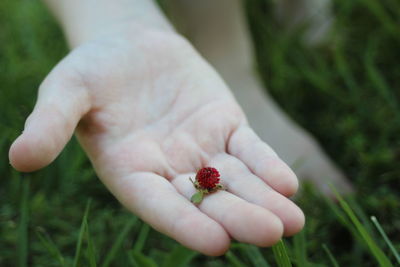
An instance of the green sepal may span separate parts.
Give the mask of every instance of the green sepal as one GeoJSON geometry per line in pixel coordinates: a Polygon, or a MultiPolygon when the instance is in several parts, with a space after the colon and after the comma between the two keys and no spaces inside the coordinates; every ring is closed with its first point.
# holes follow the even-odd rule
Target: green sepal
{"type": "Polygon", "coordinates": [[[218,191],[219,190],[225,190],[225,187],[223,185],[219,184],[217,184],[214,188],[210,189],[207,190],[207,193],[213,193],[218,191]]]}
{"type": "Polygon", "coordinates": [[[197,191],[191,198],[191,202],[195,204],[197,204],[201,203],[201,202],[203,199],[203,195],[204,195],[202,191],[197,191]]]}
{"type": "Polygon", "coordinates": [[[219,184],[217,184],[216,187],[217,190],[225,190],[225,187],[223,185],[219,184]]]}

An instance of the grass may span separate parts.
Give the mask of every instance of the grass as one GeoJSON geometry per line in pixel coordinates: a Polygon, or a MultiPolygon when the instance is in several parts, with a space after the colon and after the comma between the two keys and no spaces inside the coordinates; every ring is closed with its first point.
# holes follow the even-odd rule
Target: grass
{"type": "MultiPolygon", "coordinates": [[[[292,267],[291,261],[288,255],[288,253],[285,246],[283,241],[281,239],[276,245],[272,246],[272,250],[278,267],[292,267]]],[[[300,265],[299,263],[299,266],[303,266],[305,265],[300,265]]]]}
{"type": "Polygon", "coordinates": [[[29,213],[28,209],[29,187],[29,177],[24,177],[21,183],[22,183],[21,188],[22,186],[20,209],[19,213],[20,215],[20,220],[18,226],[18,240],[17,249],[18,261],[18,265],[22,267],[27,266],[28,248],[28,235],[29,213]]]}
{"type": "Polygon", "coordinates": [[[336,17],[331,36],[326,45],[310,48],[301,41],[301,30],[288,33],[272,14],[274,1],[248,0],[246,4],[250,25],[255,41],[260,74],[273,96],[295,120],[314,134],[357,187],[357,193],[336,203],[324,199],[308,185],[304,185],[303,194],[296,200],[307,214],[306,228],[294,238],[287,238],[272,249],[234,243],[226,255],[219,257],[208,257],[189,250],[153,230],[123,208],[98,181],[87,159],[75,140],[71,141],[58,159],[49,167],[25,177],[11,169],[7,159],[8,147],[22,129],[24,120],[34,105],[37,88],[45,75],[67,52],[60,29],[38,1],[0,0],[0,155],[4,160],[0,162],[0,266],[223,266],[347,266],[389,266],[399,264],[400,234],[399,192],[400,126],[400,69],[398,65],[400,43],[398,21],[400,6],[397,0],[333,1],[336,17]],[[378,219],[370,220],[371,215],[378,219]]]}
{"type": "MultiPolygon", "coordinates": [[[[124,250],[121,246],[126,239],[128,239],[128,234],[139,220],[135,217],[131,218],[113,241],[111,247],[103,259],[98,260],[96,253],[96,246],[90,233],[88,220],[89,216],[90,202],[88,200],[85,210],[76,242],[75,254],[72,266],[109,266],[116,261],[117,254],[122,250],[124,250]]],[[[127,260],[131,266],[156,267],[156,266],[167,267],[191,266],[195,262],[195,258],[200,256],[199,252],[192,251],[178,244],[173,246],[169,253],[162,253],[157,257],[152,257],[144,253],[145,244],[149,239],[150,227],[146,224],[142,223],[138,232],[138,236],[131,248],[126,249],[125,253],[128,255],[127,260]]],[[[293,238],[291,248],[287,248],[283,240],[281,240],[271,248],[275,265],[281,267],[302,266],[327,266],[324,264],[316,264],[309,261],[308,260],[304,231],[293,238]]],[[[371,253],[379,266],[385,267],[389,267],[393,266],[390,260],[377,244],[365,227],[360,221],[350,206],[334,188],[333,190],[344,212],[350,220],[352,224],[346,224],[350,231],[352,227],[355,227],[361,237],[360,245],[368,247],[371,253]]],[[[262,250],[254,246],[240,243],[235,243],[229,252],[224,256],[225,260],[233,266],[248,266],[263,267],[276,266],[269,263],[268,255],[271,251],[262,252],[262,250]]],[[[68,266],[65,261],[64,257],[50,237],[42,235],[42,230],[36,232],[42,245],[47,249],[48,257],[57,260],[60,266],[68,266]]],[[[398,262],[398,252],[394,247],[392,243],[386,235],[374,216],[371,218],[398,262]]],[[[322,244],[322,248],[326,253],[332,266],[340,266],[332,253],[325,244],[322,244]]],[[[21,208],[21,221],[19,224],[21,228],[26,227],[26,205],[22,201],[21,208]]],[[[28,251],[24,251],[20,256],[19,261],[19,266],[25,266],[28,264],[26,255],[28,251]]],[[[23,199],[26,200],[28,193],[26,183],[23,186],[23,199]]],[[[27,239],[25,235],[22,239],[23,247],[27,248],[27,239]]],[[[221,262],[218,266],[227,263],[221,262]]]]}
{"type": "Polygon", "coordinates": [[[371,220],[374,224],[378,230],[382,237],[385,241],[388,246],[395,257],[396,260],[399,265],[400,265],[400,257],[399,253],[396,249],[393,244],[387,236],[385,232],[382,228],[375,216],[371,216],[371,220]]]}
{"type": "Polygon", "coordinates": [[[58,249],[56,244],[53,241],[50,236],[46,233],[44,229],[40,228],[39,227],[36,231],[37,236],[42,244],[47,250],[49,254],[59,262],[57,263],[61,266],[66,266],[65,260],[62,254],[58,249]]]}
{"type": "MultiPolygon", "coordinates": [[[[75,255],[73,265],[74,267],[78,266],[80,258],[81,258],[82,248],[83,239],[86,234],[88,231],[88,222],[87,224],[89,210],[90,206],[90,201],[88,201],[86,206],[85,211],[81,225],[77,242],[75,255]]],[[[93,253],[90,254],[93,255],[93,253]]]]}
{"type": "Polygon", "coordinates": [[[323,244],[322,247],[326,253],[329,259],[332,266],[335,267],[339,267],[339,265],[337,261],[330,250],[329,249],[326,245],[327,244],[323,244]]]}
{"type": "Polygon", "coordinates": [[[355,227],[358,233],[362,239],[364,244],[367,246],[371,253],[379,264],[381,266],[392,266],[391,262],[379,247],[373,239],[364,225],[360,221],[350,206],[336,190],[337,189],[333,189],[334,193],[338,200],[342,208],[355,227]]]}

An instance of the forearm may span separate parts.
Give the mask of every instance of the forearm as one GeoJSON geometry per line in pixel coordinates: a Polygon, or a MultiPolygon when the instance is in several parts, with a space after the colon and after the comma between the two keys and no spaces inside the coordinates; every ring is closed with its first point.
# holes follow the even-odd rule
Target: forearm
{"type": "Polygon", "coordinates": [[[174,32],[173,28],[152,0],[43,0],[52,11],[61,24],[66,35],[70,47],[75,47],[88,40],[95,39],[107,34],[116,28],[125,27],[133,27],[174,32]]]}

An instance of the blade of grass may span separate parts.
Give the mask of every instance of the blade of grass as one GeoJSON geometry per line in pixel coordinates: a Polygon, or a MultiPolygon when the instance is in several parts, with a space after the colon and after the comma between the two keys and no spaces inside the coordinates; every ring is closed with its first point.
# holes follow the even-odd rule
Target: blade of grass
{"type": "Polygon", "coordinates": [[[386,101],[396,115],[398,120],[400,116],[400,108],[396,98],[393,94],[394,89],[389,86],[387,82],[383,76],[378,70],[375,63],[375,59],[378,49],[378,39],[374,36],[369,43],[367,50],[364,57],[364,63],[369,79],[374,87],[385,101],[386,101]]]}
{"type": "Polygon", "coordinates": [[[77,242],[76,249],[73,266],[76,267],[78,266],[79,261],[81,253],[82,246],[83,240],[84,235],[86,230],[87,220],[88,215],[90,207],[91,201],[90,199],[89,199],[86,205],[85,212],[82,221],[79,233],[77,242]]]}
{"type": "Polygon", "coordinates": [[[36,234],[43,245],[54,258],[58,260],[61,266],[66,266],[65,263],[65,261],[61,253],[57,247],[52,240],[42,228],[38,228],[37,230],[36,228],[36,234]],[[43,235],[42,233],[43,231],[43,235]]]}
{"type": "Polygon", "coordinates": [[[130,266],[137,267],[141,267],[134,258],[132,254],[132,251],[127,251],[127,253],[126,251],[127,255],[130,266]]]}
{"type": "Polygon", "coordinates": [[[231,266],[236,267],[246,267],[246,265],[242,262],[240,261],[238,257],[236,257],[232,251],[228,251],[225,255],[225,256],[230,264],[231,266]]]}
{"type": "Polygon", "coordinates": [[[96,256],[93,242],[91,238],[88,223],[86,219],[85,225],[86,231],[85,230],[85,235],[87,242],[87,249],[86,253],[89,259],[89,264],[91,267],[95,267],[97,266],[96,262],[96,256]]]}
{"type": "Polygon", "coordinates": [[[341,42],[337,41],[336,48],[334,51],[334,57],[336,68],[339,74],[342,78],[345,84],[349,91],[349,96],[353,99],[359,99],[359,92],[360,92],[353,74],[347,62],[349,62],[345,56],[342,46],[343,46],[341,42]]]}
{"type": "Polygon", "coordinates": [[[341,223],[352,233],[352,237],[353,236],[361,240],[362,240],[357,230],[351,222],[345,215],[341,209],[333,202],[331,198],[325,197],[324,198],[324,199],[327,204],[330,208],[335,214],[338,218],[341,223]]]}
{"type": "Polygon", "coordinates": [[[190,262],[193,258],[199,254],[200,253],[191,250],[181,245],[177,245],[173,250],[172,252],[168,254],[162,265],[164,267],[181,267],[185,266],[190,263],[190,262]]]}
{"type": "Polygon", "coordinates": [[[269,267],[269,265],[263,256],[258,247],[251,245],[250,245],[238,243],[232,245],[232,248],[237,248],[247,256],[252,264],[256,267],[269,267]]]}
{"type": "Polygon", "coordinates": [[[389,259],[387,257],[383,252],[377,245],[365,228],[358,219],[353,211],[348,204],[342,197],[334,187],[333,185],[330,185],[331,189],[335,195],[340,204],[342,208],[350,219],[359,233],[365,243],[381,267],[382,266],[393,266],[389,259]]]}
{"type": "Polygon", "coordinates": [[[328,256],[329,259],[333,267],[339,267],[339,265],[331,252],[328,247],[324,244],[322,244],[322,247],[328,256]]]}
{"type": "Polygon", "coordinates": [[[156,267],[158,266],[156,262],[151,258],[146,256],[140,252],[138,251],[131,251],[133,258],[137,265],[141,267],[156,267]]]}
{"type": "Polygon", "coordinates": [[[359,2],[364,4],[375,17],[379,20],[383,27],[384,28],[385,28],[387,33],[389,33],[394,37],[398,39],[399,37],[398,23],[396,21],[392,20],[392,17],[388,14],[383,6],[379,1],[371,0],[365,0],[361,2],[359,2]]]}
{"type": "Polygon", "coordinates": [[[400,256],[396,249],[386,234],[375,216],[371,216],[371,220],[374,224],[383,238],[390,249],[394,255],[399,265],[400,265],[400,256]]]}
{"type": "Polygon", "coordinates": [[[106,256],[104,261],[102,265],[100,266],[105,267],[109,266],[117,254],[118,251],[122,245],[123,242],[126,237],[134,225],[137,223],[138,219],[137,217],[132,217],[126,224],[125,226],[118,236],[110,250],[106,256]]]}
{"type": "Polygon", "coordinates": [[[304,232],[304,230],[294,236],[293,238],[294,246],[294,255],[296,260],[297,266],[304,266],[304,267],[309,265],[307,257],[306,246],[306,242],[304,232]]]}
{"type": "Polygon", "coordinates": [[[252,257],[251,258],[252,262],[253,262],[254,266],[260,267],[261,266],[269,267],[269,265],[263,256],[258,247],[252,245],[248,245],[250,246],[247,246],[247,254],[252,257]]]}
{"type": "Polygon", "coordinates": [[[27,266],[28,250],[28,232],[29,214],[28,207],[29,189],[30,181],[28,175],[21,175],[22,190],[20,206],[20,220],[18,228],[18,244],[17,248],[18,262],[18,266],[22,267],[27,266]]]}
{"type": "Polygon", "coordinates": [[[376,232],[374,232],[374,227],[370,221],[368,216],[365,213],[363,209],[355,200],[352,196],[350,196],[346,198],[346,201],[348,204],[352,209],[355,215],[359,220],[362,224],[366,230],[371,236],[375,241],[378,237],[376,232]]]}
{"type": "Polygon", "coordinates": [[[142,251],[143,247],[148,235],[150,228],[148,224],[143,223],[143,224],[140,230],[139,235],[137,239],[133,248],[133,251],[139,252],[142,251]]]}
{"type": "Polygon", "coordinates": [[[272,246],[272,248],[275,258],[276,262],[279,267],[291,267],[292,265],[285,246],[283,240],[280,240],[276,245],[272,246]]]}

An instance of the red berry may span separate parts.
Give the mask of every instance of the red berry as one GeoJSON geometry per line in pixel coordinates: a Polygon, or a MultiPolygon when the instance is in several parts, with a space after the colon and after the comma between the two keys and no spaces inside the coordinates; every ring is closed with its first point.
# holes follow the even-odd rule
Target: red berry
{"type": "Polygon", "coordinates": [[[201,187],[205,189],[214,189],[218,184],[220,180],[219,178],[220,176],[219,172],[214,168],[210,167],[206,167],[199,170],[196,175],[196,180],[201,187]]]}

